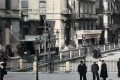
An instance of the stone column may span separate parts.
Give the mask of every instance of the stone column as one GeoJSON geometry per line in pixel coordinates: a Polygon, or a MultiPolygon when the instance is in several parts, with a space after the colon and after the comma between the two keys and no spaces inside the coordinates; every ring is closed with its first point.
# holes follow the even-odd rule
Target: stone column
{"type": "MultiPolygon", "coordinates": [[[[104,30],[104,35],[105,43],[108,43],[108,14],[106,13],[103,15],[103,20],[105,31],[104,30]]],[[[108,0],[103,0],[104,12],[109,12],[108,11],[108,0]]]]}
{"type": "Polygon", "coordinates": [[[11,38],[10,34],[10,30],[11,22],[10,20],[6,20],[5,25],[5,51],[7,55],[12,56],[13,56],[12,53],[12,51],[10,45],[10,36],[11,38]]]}

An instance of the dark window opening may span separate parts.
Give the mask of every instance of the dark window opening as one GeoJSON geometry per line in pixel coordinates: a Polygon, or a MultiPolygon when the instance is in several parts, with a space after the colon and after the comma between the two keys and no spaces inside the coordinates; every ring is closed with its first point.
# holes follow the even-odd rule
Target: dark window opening
{"type": "Polygon", "coordinates": [[[5,2],[6,10],[10,10],[10,2],[12,1],[8,0],[5,0],[5,2]]]}
{"type": "Polygon", "coordinates": [[[37,28],[36,30],[38,35],[42,35],[43,31],[44,33],[44,28],[37,28]]]}

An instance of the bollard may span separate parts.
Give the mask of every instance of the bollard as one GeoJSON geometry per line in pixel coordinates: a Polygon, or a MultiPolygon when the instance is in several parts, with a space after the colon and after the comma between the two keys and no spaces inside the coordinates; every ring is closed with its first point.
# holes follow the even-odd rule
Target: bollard
{"type": "Polygon", "coordinates": [[[72,58],[72,51],[70,49],[70,53],[68,54],[70,54],[69,58],[72,58]]]}
{"type": "Polygon", "coordinates": [[[35,60],[33,63],[33,72],[36,72],[37,69],[36,68],[37,64],[35,60]]]}
{"type": "Polygon", "coordinates": [[[70,72],[70,62],[68,61],[66,61],[66,65],[65,72],[70,72]]]}
{"type": "Polygon", "coordinates": [[[104,51],[106,51],[105,44],[104,46],[104,51]]]}
{"type": "Polygon", "coordinates": [[[19,60],[20,64],[20,69],[23,69],[23,59],[21,59],[19,60]]]}
{"type": "Polygon", "coordinates": [[[81,55],[80,51],[81,51],[79,48],[79,58],[81,55]]]}
{"type": "Polygon", "coordinates": [[[60,52],[60,60],[62,60],[62,52],[60,52]]]}

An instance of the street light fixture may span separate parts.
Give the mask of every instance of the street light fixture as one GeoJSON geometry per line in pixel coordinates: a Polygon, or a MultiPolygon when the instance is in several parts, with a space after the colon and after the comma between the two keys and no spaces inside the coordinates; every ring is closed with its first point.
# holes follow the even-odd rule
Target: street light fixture
{"type": "Polygon", "coordinates": [[[39,42],[38,38],[34,38],[36,39],[34,43],[35,47],[35,51],[36,55],[35,57],[36,65],[36,80],[39,80],[38,75],[38,60],[39,48],[39,42]]]}

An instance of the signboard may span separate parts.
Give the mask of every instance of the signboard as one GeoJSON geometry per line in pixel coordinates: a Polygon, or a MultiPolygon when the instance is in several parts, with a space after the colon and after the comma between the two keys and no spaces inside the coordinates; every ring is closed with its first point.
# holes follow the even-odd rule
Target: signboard
{"type": "Polygon", "coordinates": [[[40,36],[38,35],[26,35],[25,37],[25,41],[35,41],[37,37],[38,39],[39,40],[40,40],[40,36]]]}

